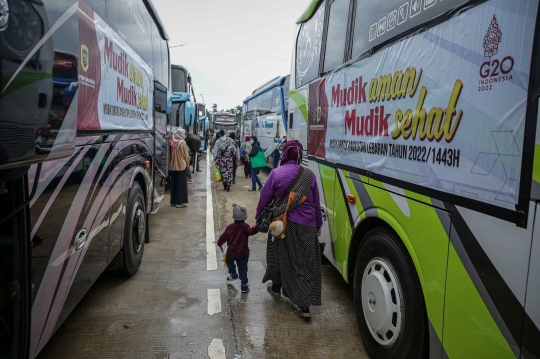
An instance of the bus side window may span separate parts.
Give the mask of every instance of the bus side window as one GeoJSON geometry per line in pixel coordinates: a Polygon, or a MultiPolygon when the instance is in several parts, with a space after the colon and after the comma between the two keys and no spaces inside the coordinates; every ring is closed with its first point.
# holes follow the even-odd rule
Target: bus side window
{"type": "Polygon", "coordinates": [[[314,16],[308,21],[302,24],[296,43],[296,88],[298,88],[318,77],[319,68],[320,62],[321,44],[323,29],[326,2],[323,1],[314,16]]]}
{"type": "Polygon", "coordinates": [[[169,73],[170,69],[169,58],[168,45],[166,40],[160,38],[161,46],[161,51],[162,73],[162,83],[165,87],[169,89],[170,88],[169,81],[169,73]]]}
{"type": "Polygon", "coordinates": [[[107,18],[111,24],[116,27],[117,30],[121,37],[130,42],[134,41],[133,40],[132,17],[132,6],[131,2],[127,2],[122,0],[108,0],[106,3],[106,8],[107,18]]]}
{"type": "Polygon", "coordinates": [[[153,21],[152,23],[152,29],[153,61],[153,65],[154,79],[158,81],[163,84],[162,73],[161,49],[161,36],[157,27],[153,21]]]}
{"type": "Polygon", "coordinates": [[[325,73],[344,63],[348,21],[350,5],[350,0],[334,0],[331,4],[326,41],[326,45],[324,61],[324,71],[325,73]]]}

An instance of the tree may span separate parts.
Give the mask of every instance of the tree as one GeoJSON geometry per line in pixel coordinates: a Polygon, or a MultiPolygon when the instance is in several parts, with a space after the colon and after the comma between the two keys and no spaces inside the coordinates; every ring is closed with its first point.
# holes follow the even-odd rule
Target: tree
{"type": "Polygon", "coordinates": [[[218,105],[214,103],[212,106],[212,109],[214,113],[217,112],[218,105]]]}
{"type": "Polygon", "coordinates": [[[235,115],[236,113],[236,120],[238,124],[241,124],[242,119],[243,115],[243,107],[241,105],[237,105],[235,109],[236,110],[235,115]]]}

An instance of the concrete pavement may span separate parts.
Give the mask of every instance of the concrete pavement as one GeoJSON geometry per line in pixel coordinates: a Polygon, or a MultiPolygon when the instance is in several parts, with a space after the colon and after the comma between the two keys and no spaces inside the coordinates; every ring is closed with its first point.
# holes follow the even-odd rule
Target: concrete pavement
{"type": "Polygon", "coordinates": [[[202,173],[194,174],[194,184],[189,185],[189,207],[184,209],[169,207],[167,197],[160,211],[150,219],[150,243],[146,244],[143,262],[137,274],[130,279],[116,272],[104,273],[40,354],[39,359],[66,358],[211,358],[367,358],[357,328],[351,289],[332,266],[323,266],[323,306],[312,308],[312,317],[309,321],[299,317],[293,305],[285,298],[278,299],[269,295],[261,282],[266,266],[266,235],[258,234],[250,239],[251,252],[248,275],[252,290],[246,294],[240,293],[240,282],[226,283],[227,272],[221,261],[221,252],[208,239],[211,250],[207,254],[207,219],[209,193],[212,197],[215,240],[232,219],[232,202],[241,203],[247,205],[249,216],[248,223],[252,225],[259,194],[247,192],[252,182],[243,176],[243,168],[239,168],[237,181],[230,192],[225,192],[220,184],[207,186],[207,168],[205,160],[201,160],[202,173]],[[217,270],[209,270],[214,253],[217,259],[217,270]]]}

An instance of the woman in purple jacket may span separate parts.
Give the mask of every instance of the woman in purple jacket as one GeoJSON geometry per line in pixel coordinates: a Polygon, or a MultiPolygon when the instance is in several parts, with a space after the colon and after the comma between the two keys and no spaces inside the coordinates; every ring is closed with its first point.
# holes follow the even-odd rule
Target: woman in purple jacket
{"type": "Polygon", "coordinates": [[[308,169],[301,169],[303,147],[299,141],[288,141],[284,147],[281,162],[281,166],[271,172],[261,192],[260,198],[257,209],[256,218],[258,218],[262,210],[275,199],[288,196],[290,200],[289,210],[286,216],[284,238],[276,238],[269,233],[267,248],[267,270],[263,279],[263,283],[271,280],[267,287],[268,292],[276,296],[282,294],[290,299],[300,310],[300,315],[305,318],[310,317],[309,306],[314,305],[321,305],[321,293],[322,277],[320,245],[318,238],[322,224],[322,219],[317,182],[314,174],[308,169]]]}

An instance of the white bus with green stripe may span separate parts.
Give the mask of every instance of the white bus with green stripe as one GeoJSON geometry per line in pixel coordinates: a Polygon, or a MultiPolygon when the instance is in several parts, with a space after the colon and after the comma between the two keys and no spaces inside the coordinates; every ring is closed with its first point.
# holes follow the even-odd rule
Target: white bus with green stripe
{"type": "Polygon", "coordinates": [[[357,321],[366,350],[372,358],[529,358],[540,359],[540,132],[538,103],[540,94],[540,29],[537,24],[539,0],[404,0],[400,2],[368,0],[314,0],[298,21],[290,80],[288,138],[300,140],[320,188],[324,223],[321,240],[326,242],[324,254],[353,287],[357,321]]]}

